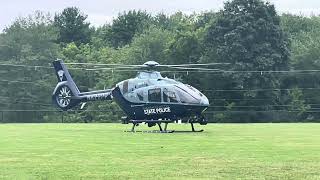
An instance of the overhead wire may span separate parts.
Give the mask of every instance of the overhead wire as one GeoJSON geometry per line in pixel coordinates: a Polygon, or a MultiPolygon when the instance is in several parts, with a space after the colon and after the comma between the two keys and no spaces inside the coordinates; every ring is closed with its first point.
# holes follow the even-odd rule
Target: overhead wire
{"type": "MultiPolygon", "coordinates": [[[[273,107],[297,107],[294,105],[271,105],[268,104],[264,105],[250,105],[244,106],[246,105],[240,106],[242,105],[226,106],[211,105],[207,108],[258,108],[273,107]]],[[[315,108],[310,107],[310,108],[307,109],[320,109],[320,108],[315,108]]],[[[303,104],[306,106],[310,106],[312,104],[303,104]]],[[[318,106],[320,105],[316,105],[314,106],[318,106]]]]}
{"type": "Polygon", "coordinates": [[[21,67],[36,68],[42,68],[49,69],[53,69],[53,67],[47,66],[42,66],[30,65],[16,64],[0,64],[0,66],[8,66],[17,67],[21,67]]]}
{"type": "MultiPolygon", "coordinates": [[[[203,112],[206,114],[223,113],[258,113],[256,112],[262,113],[279,112],[297,113],[301,112],[301,110],[300,110],[216,110],[212,111],[207,111],[203,112]]],[[[302,111],[305,113],[320,113],[320,109],[319,111],[310,110],[306,110],[308,111],[302,111]]]]}
{"type": "MultiPolygon", "coordinates": [[[[278,112],[297,113],[301,112],[302,111],[296,110],[226,110],[216,110],[212,111],[207,111],[203,112],[206,114],[225,113],[257,113],[257,112],[261,113],[278,112]]],[[[0,109],[0,112],[65,112],[61,110],[43,109],[32,110],[24,109],[0,109]]],[[[68,112],[109,112],[111,111],[103,110],[68,110],[68,112]]],[[[319,111],[310,110],[308,111],[304,111],[302,112],[308,113],[320,113],[320,109],[319,111]]]]}
{"type": "MultiPolygon", "coordinates": [[[[310,87],[306,88],[284,88],[266,89],[214,89],[200,90],[203,92],[238,92],[255,91],[284,91],[301,90],[320,90],[320,86],[319,88],[315,87],[310,87]]],[[[21,81],[3,80],[3,78],[0,82],[18,83],[22,83],[38,85],[41,86],[35,82],[29,81],[21,81]]]]}
{"type": "Polygon", "coordinates": [[[52,104],[37,103],[33,102],[18,101],[14,101],[12,102],[0,102],[0,104],[9,105],[14,105],[18,103],[21,104],[28,104],[35,105],[48,106],[52,107],[52,104]]]}
{"type": "MultiPolygon", "coordinates": [[[[213,101],[264,101],[273,100],[269,98],[270,99],[264,98],[255,98],[249,99],[233,98],[216,98],[212,99],[209,100],[213,101]]],[[[304,98],[304,100],[314,100],[314,98],[304,98]]]]}
{"type": "MultiPolygon", "coordinates": [[[[320,90],[320,87],[304,87],[302,88],[297,87],[293,88],[282,88],[264,89],[212,89],[200,90],[203,92],[242,92],[259,91],[284,91],[301,90],[320,90]]],[[[22,83],[29,84],[40,85],[35,82],[31,81],[23,81],[9,80],[1,79],[0,82],[17,83],[22,83]]]]}
{"type": "Polygon", "coordinates": [[[24,84],[22,83],[29,84],[37,84],[35,82],[31,82],[30,80],[30,82],[26,81],[21,81],[11,80],[7,80],[1,79],[0,82],[4,82],[13,83],[20,83],[24,84]]]}
{"type": "Polygon", "coordinates": [[[320,88],[314,87],[309,87],[311,88],[307,87],[309,88],[282,88],[266,89],[224,89],[208,90],[202,90],[200,91],[207,92],[240,92],[261,91],[284,91],[301,90],[320,90],[320,88]]]}

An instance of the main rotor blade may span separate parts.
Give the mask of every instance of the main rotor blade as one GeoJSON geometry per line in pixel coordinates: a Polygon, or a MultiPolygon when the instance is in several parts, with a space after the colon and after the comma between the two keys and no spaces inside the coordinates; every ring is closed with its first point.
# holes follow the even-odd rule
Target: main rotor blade
{"type": "Polygon", "coordinates": [[[182,67],[197,66],[203,66],[218,65],[228,65],[231,63],[205,63],[201,64],[182,64],[166,65],[161,65],[161,64],[157,66],[168,67],[182,67]]]}
{"type": "MultiPolygon", "coordinates": [[[[67,65],[78,65],[95,66],[117,66],[123,68],[140,68],[149,67],[146,65],[136,65],[118,64],[108,64],[90,63],[64,63],[67,65]]],[[[161,64],[154,67],[182,67],[199,66],[203,66],[220,65],[228,65],[231,63],[205,63],[203,64],[179,64],[165,65],[161,65],[161,64]]]]}
{"type": "Polygon", "coordinates": [[[210,71],[223,71],[220,69],[216,69],[204,68],[200,68],[186,67],[177,67],[173,66],[172,68],[172,66],[168,66],[168,68],[176,69],[189,70],[195,70],[210,71]]]}
{"type": "Polygon", "coordinates": [[[127,67],[146,67],[143,65],[134,65],[118,64],[108,64],[92,63],[64,63],[67,65],[80,65],[95,66],[112,66],[127,67]]]}

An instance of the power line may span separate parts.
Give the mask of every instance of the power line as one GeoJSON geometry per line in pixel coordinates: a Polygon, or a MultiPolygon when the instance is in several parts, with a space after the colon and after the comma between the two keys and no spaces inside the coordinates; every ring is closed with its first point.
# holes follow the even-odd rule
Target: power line
{"type": "MultiPolygon", "coordinates": [[[[255,105],[239,105],[229,106],[225,106],[213,105],[208,107],[209,108],[256,108],[271,107],[297,107],[294,105],[259,105],[261,106],[255,105]]],[[[303,104],[307,106],[309,104],[303,104]]]]}
{"type": "MultiPolygon", "coordinates": [[[[32,99],[32,97],[25,96],[21,98],[18,96],[14,96],[19,99],[16,100],[18,101],[13,101],[16,102],[22,102],[20,101],[17,100],[24,100],[23,102],[28,101],[32,101],[35,99],[32,99]]],[[[12,99],[12,97],[6,96],[0,96],[1,99],[12,99]]],[[[50,104],[45,104],[48,105],[52,105],[50,104]]],[[[36,101],[35,103],[37,103],[36,101]]]]}
{"type": "MultiPolygon", "coordinates": [[[[54,69],[53,67],[49,66],[45,66],[31,65],[15,64],[0,64],[0,66],[15,67],[19,67],[30,68],[34,68],[36,70],[41,68],[46,69],[54,69]]],[[[80,70],[85,70],[85,68],[77,68],[71,67],[67,69],[80,70]]]]}
{"type": "MultiPolygon", "coordinates": [[[[40,81],[42,80],[37,79],[39,80],[31,81],[24,81],[10,80],[2,79],[1,81],[0,79],[0,84],[1,82],[10,83],[8,84],[12,83],[16,83],[20,84],[18,83],[25,84],[32,84],[36,86],[39,86],[44,87],[44,85],[39,83],[39,81],[40,81]]],[[[45,82],[45,81],[41,81],[43,82],[45,82]]]]}
{"type": "Polygon", "coordinates": [[[291,89],[286,88],[282,89],[280,88],[276,88],[274,89],[225,89],[209,90],[202,90],[200,91],[207,92],[241,92],[245,91],[243,92],[250,91],[283,91],[300,90],[319,90],[320,88],[289,88],[291,89]]]}
{"type": "MultiPolygon", "coordinates": [[[[266,99],[260,98],[262,99],[257,98],[259,99],[251,98],[253,99],[243,99],[237,98],[239,99],[234,98],[236,99],[230,98],[218,98],[214,99],[209,99],[210,102],[217,102],[232,101],[245,101],[243,102],[252,101],[269,101],[273,100],[269,98],[270,99],[264,98],[266,99]]],[[[303,100],[315,100],[315,98],[303,98],[303,100]]]]}
{"type": "MultiPolygon", "coordinates": [[[[283,91],[300,90],[320,90],[320,88],[313,87],[309,87],[307,88],[283,88],[265,89],[216,89],[200,90],[203,92],[235,92],[258,91],[283,91]]],[[[30,81],[19,81],[9,80],[5,80],[1,79],[0,82],[18,83],[22,83],[31,84],[39,85],[38,83],[30,81]]]]}
{"type": "MultiPolygon", "coordinates": [[[[174,69],[182,69],[185,71],[181,71],[163,70],[158,70],[159,72],[168,73],[214,73],[218,74],[225,73],[254,73],[262,75],[265,74],[273,74],[271,73],[278,74],[282,74],[287,73],[294,74],[292,73],[298,74],[302,74],[319,73],[320,71],[320,70],[301,70],[281,71],[233,71],[227,70],[229,71],[217,69],[196,68],[192,68],[174,67],[174,69]],[[189,71],[186,70],[189,69],[189,71]]],[[[123,72],[138,72],[142,70],[125,70],[113,68],[89,68],[91,69],[85,68],[77,68],[80,69],[90,71],[101,71],[105,70],[123,72]]],[[[70,69],[74,69],[72,68],[67,68],[70,69]]]]}
{"type": "MultiPolygon", "coordinates": [[[[241,105],[227,106],[211,105],[207,108],[255,108],[272,107],[295,107],[295,105],[276,105],[272,104],[274,105],[259,105],[261,106],[253,105],[241,105]]],[[[49,106],[54,106],[51,104],[47,104],[34,102],[18,101],[13,101],[15,102],[8,103],[4,103],[0,102],[2,104],[10,105],[21,104],[30,104],[34,105],[49,106]]],[[[306,106],[320,106],[320,104],[303,104],[306,106]]],[[[0,98],[11,99],[8,97],[0,96],[0,98]]],[[[19,100],[29,100],[31,99],[23,98],[19,100]]],[[[310,109],[320,109],[320,108],[307,108],[310,109]]]]}
{"type": "MultiPolygon", "coordinates": [[[[262,113],[269,113],[282,112],[295,113],[299,113],[302,111],[297,110],[225,110],[221,111],[205,111],[204,113],[210,114],[221,113],[259,113],[257,112],[262,113]]],[[[317,111],[310,110],[306,111],[303,111],[305,113],[320,113],[320,111],[317,111]]]]}
{"type": "MultiPolygon", "coordinates": [[[[295,105],[260,105],[262,106],[252,105],[253,106],[246,105],[240,106],[242,105],[226,106],[212,105],[207,108],[255,108],[272,107],[295,107],[295,105]]],[[[14,101],[10,103],[0,102],[2,104],[10,105],[23,104],[41,105],[42,106],[53,106],[52,104],[48,104],[33,102],[18,101],[14,101]]],[[[320,106],[320,104],[303,104],[306,106],[320,106]]],[[[0,98],[5,98],[10,99],[10,98],[0,96],[0,98]]],[[[307,108],[310,109],[320,109],[320,108],[307,108]]],[[[31,100],[29,99],[23,99],[26,100],[31,100]]],[[[22,100],[21,98],[20,100],[22,100]]]]}
{"type": "MultiPolygon", "coordinates": [[[[225,113],[254,113],[258,112],[263,113],[273,113],[278,112],[297,113],[302,111],[294,110],[224,110],[222,111],[217,110],[213,111],[207,111],[203,112],[206,114],[225,113]]],[[[60,113],[65,111],[59,110],[55,110],[47,109],[49,110],[44,109],[32,110],[14,109],[8,109],[10,110],[4,109],[0,110],[0,112],[60,112],[60,113]]],[[[111,111],[101,110],[69,110],[65,112],[109,112],[111,111]]],[[[308,111],[304,111],[302,112],[309,113],[320,113],[320,111],[316,111],[310,110],[308,111]]]]}
{"type": "Polygon", "coordinates": [[[52,104],[47,104],[32,102],[18,101],[15,101],[11,102],[0,102],[0,104],[9,105],[24,104],[38,105],[43,106],[52,106],[52,104]]]}
{"type": "MultiPolygon", "coordinates": [[[[264,101],[273,100],[269,98],[270,99],[264,98],[259,98],[261,99],[257,98],[248,99],[234,98],[217,98],[213,99],[208,99],[211,101],[264,101]]],[[[312,98],[303,98],[306,99],[314,99],[312,98]]]]}
{"type": "Polygon", "coordinates": [[[34,82],[22,81],[8,80],[2,80],[4,79],[0,80],[0,82],[4,82],[13,83],[21,83],[24,84],[22,83],[29,84],[33,84],[37,85],[38,84],[34,82]]]}
{"type": "Polygon", "coordinates": [[[30,65],[16,64],[0,64],[0,66],[5,66],[20,67],[35,68],[36,69],[37,68],[52,69],[53,69],[53,67],[47,66],[42,66],[30,65]]]}

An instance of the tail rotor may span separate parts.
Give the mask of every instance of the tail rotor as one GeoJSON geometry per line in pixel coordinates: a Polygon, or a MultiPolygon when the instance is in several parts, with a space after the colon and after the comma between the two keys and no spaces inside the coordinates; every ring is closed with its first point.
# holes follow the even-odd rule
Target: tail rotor
{"type": "Polygon", "coordinates": [[[64,85],[65,86],[60,86],[58,90],[56,95],[55,96],[55,100],[58,106],[62,108],[65,108],[69,106],[71,102],[71,98],[73,95],[70,88],[68,86],[64,85]]]}

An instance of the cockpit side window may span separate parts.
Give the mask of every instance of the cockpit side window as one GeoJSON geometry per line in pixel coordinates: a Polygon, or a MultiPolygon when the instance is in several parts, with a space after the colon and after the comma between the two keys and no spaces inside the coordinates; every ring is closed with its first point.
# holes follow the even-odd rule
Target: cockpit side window
{"type": "Polygon", "coordinates": [[[163,101],[166,102],[170,102],[174,103],[178,102],[175,92],[171,91],[170,91],[166,88],[164,88],[163,91],[163,101]]]}
{"type": "Polygon", "coordinates": [[[148,96],[149,102],[161,102],[161,88],[156,88],[154,89],[149,89],[148,92],[148,96]]]}

